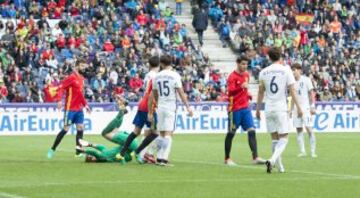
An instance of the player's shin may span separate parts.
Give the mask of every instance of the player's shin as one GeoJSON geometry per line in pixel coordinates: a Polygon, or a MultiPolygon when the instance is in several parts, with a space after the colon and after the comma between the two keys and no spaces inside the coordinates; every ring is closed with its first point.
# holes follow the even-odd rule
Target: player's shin
{"type": "Polygon", "coordinates": [[[285,149],[287,145],[288,141],[287,136],[283,136],[285,137],[281,137],[278,141],[278,142],[275,147],[272,157],[271,156],[270,161],[272,164],[276,164],[275,163],[281,155],[285,149]]]}
{"type": "Polygon", "coordinates": [[[63,129],[57,134],[57,135],[52,147],[50,148],[54,151],[55,151],[57,147],[60,143],[65,135],[66,135],[67,131],[63,129]]]}
{"type": "Polygon", "coordinates": [[[125,156],[125,154],[129,147],[132,142],[137,136],[133,131],[128,137],[126,140],[124,145],[123,146],[122,150],[120,151],[120,155],[123,156],[125,156]]]}
{"type": "Polygon", "coordinates": [[[164,138],[164,145],[163,143],[164,149],[164,153],[163,158],[165,161],[165,162],[169,161],[169,157],[171,149],[172,143],[172,139],[171,135],[166,135],[164,138]]]}
{"type": "Polygon", "coordinates": [[[232,145],[232,141],[234,137],[235,133],[236,132],[228,132],[225,139],[225,160],[229,159],[230,158],[230,154],[232,145]]]}
{"type": "Polygon", "coordinates": [[[77,146],[81,146],[80,143],[80,141],[79,140],[83,138],[83,130],[77,130],[76,139],[76,144],[77,146]]]}
{"type": "Polygon", "coordinates": [[[298,133],[297,131],[297,142],[299,147],[300,153],[299,155],[305,155],[306,151],[305,150],[304,135],[303,131],[299,129],[297,129],[298,133]]]}
{"type": "Polygon", "coordinates": [[[256,159],[258,157],[257,148],[257,143],[255,130],[252,130],[248,131],[248,143],[251,150],[253,159],[256,159]]]}
{"type": "Polygon", "coordinates": [[[142,142],[139,147],[135,150],[135,153],[138,154],[146,147],[154,140],[158,137],[158,134],[154,133],[150,133],[142,142]]]}

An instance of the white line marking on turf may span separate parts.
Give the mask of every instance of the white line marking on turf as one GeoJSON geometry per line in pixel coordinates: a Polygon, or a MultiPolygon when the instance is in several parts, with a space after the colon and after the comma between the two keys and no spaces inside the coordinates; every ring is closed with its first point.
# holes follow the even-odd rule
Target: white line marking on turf
{"type": "Polygon", "coordinates": [[[13,194],[2,192],[0,190],[0,197],[7,198],[26,198],[24,197],[13,194]]]}
{"type": "MultiPolygon", "coordinates": [[[[311,171],[293,170],[288,171],[288,169],[286,172],[294,173],[298,173],[314,175],[328,176],[335,177],[345,177],[355,179],[360,179],[360,176],[358,175],[354,175],[338,174],[334,173],[316,172],[311,171]]],[[[215,162],[198,161],[184,160],[172,160],[176,162],[177,162],[197,164],[212,165],[221,166],[225,166],[224,164],[215,162]]],[[[257,165],[237,165],[233,167],[237,167],[251,169],[260,169],[265,170],[265,168],[264,166],[260,167],[257,165]]],[[[73,150],[67,149],[62,149],[59,151],[66,152],[74,152],[73,150]]]]}
{"type": "MultiPolygon", "coordinates": [[[[259,181],[257,182],[266,181],[264,182],[272,181],[276,182],[277,181],[314,181],[314,178],[295,177],[289,178],[274,177],[272,178],[266,177],[264,178],[249,178],[227,179],[170,179],[138,180],[125,180],[103,181],[93,181],[71,182],[51,182],[35,184],[22,184],[10,185],[6,186],[6,184],[1,184],[6,188],[31,188],[38,187],[59,186],[82,185],[88,185],[111,184],[150,184],[171,183],[211,183],[216,182],[221,183],[230,182],[228,183],[241,182],[250,182],[248,181],[254,182],[259,181]]],[[[344,181],[351,180],[358,180],[358,178],[338,177],[321,177],[316,179],[316,181],[323,180],[346,180],[344,181]]],[[[7,198],[22,198],[24,197],[14,196],[10,197],[11,195],[7,198]]]]}
{"type": "MultiPolygon", "coordinates": [[[[356,175],[337,174],[332,173],[316,172],[309,171],[295,170],[285,171],[287,172],[294,173],[298,173],[316,175],[326,176],[339,177],[344,177],[354,179],[360,179],[360,176],[356,175]]],[[[210,165],[223,166],[227,166],[221,163],[211,162],[200,161],[182,160],[174,160],[174,161],[182,163],[199,164],[210,165]]],[[[260,167],[257,165],[236,165],[232,167],[237,167],[251,169],[260,169],[265,170],[265,166],[260,167]]]]}

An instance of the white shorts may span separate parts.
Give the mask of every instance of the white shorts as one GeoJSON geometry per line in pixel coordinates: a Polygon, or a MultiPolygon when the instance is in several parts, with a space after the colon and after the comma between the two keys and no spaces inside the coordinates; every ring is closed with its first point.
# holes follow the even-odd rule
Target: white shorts
{"type": "Polygon", "coordinates": [[[302,128],[303,126],[308,127],[312,127],[313,125],[313,120],[311,114],[309,113],[304,114],[302,118],[300,118],[298,117],[296,112],[293,112],[293,124],[295,128],[302,128]]]}
{"type": "Polygon", "coordinates": [[[289,117],[287,112],[285,111],[278,111],[280,112],[274,111],[268,111],[270,112],[265,112],[266,121],[267,131],[270,133],[277,132],[280,134],[288,133],[289,131],[289,117]]]}
{"type": "Polygon", "coordinates": [[[174,111],[163,109],[158,109],[157,112],[157,116],[158,120],[157,123],[157,127],[156,127],[158,131],[169,131],[171,132],[175,130],[176,114],[176,110],[174,111]]]}

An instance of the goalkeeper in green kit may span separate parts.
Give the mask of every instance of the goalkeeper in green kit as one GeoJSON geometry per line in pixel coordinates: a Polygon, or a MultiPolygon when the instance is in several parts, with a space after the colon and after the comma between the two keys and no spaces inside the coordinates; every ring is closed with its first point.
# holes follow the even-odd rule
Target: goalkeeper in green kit
{"type": "MultiPolygon", "coordinates": [[[[119,96],[115,96],[116,98],[119,109],[119,112],[115,118],[104,128],[102,132],[102,136],[106,139],[114,143],[119,145],[119,146],[108,148],[106,146],[98,144],[92,144],[84,140],[80,140],[81,147],[77,147],[77,151],[86,154],[86,159],[85,157],[86,162],[114,162],[119,161],[115,159],[115,155],[119,153],[123,146],[129,134],[124,131],[118,131],[123,121],[123,117],[127,112],[126,107],[127,103],[124,99],[119,96]]],[[[139,146],[137,140],[134,140],[129,147],[129,148],[124,157],[126,161],[131,161],[132,158],[130,154],[132,152],[139,146]]]]}

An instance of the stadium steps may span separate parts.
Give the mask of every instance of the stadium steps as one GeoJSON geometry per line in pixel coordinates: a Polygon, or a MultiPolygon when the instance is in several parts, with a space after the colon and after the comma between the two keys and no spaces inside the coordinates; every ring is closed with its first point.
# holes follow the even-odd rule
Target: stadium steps
{"type": "MultiPolygon", "coordinates": [[[[202,50],[204,53],[209,55],[211,61],[216,69],[219,69],[223,73],[230,74],[234,69],[237,56],[229,47],[223,49],[218,33],[214,30],[209,21],[208,29],[204,33],[204,44],[202,50]]],[[[185,0],[183,3],[183,11],[181,16],[176,16],[177,21],[181,24],[185,24],[187,28],[189,37],[192,39],[195,45],[199,45],[197,34],[192,26],[192,21],[193,17],[191,13],[191,6],[189,0],[185,0]]],[[[258,84],[252,77],[250,80],[249,90],[253,97],[253,101],[256,100],[258,89],[258,84]]],[[[167,0],[168,4],[175,14],[175,1],[171,0],[167,0]]]]}

